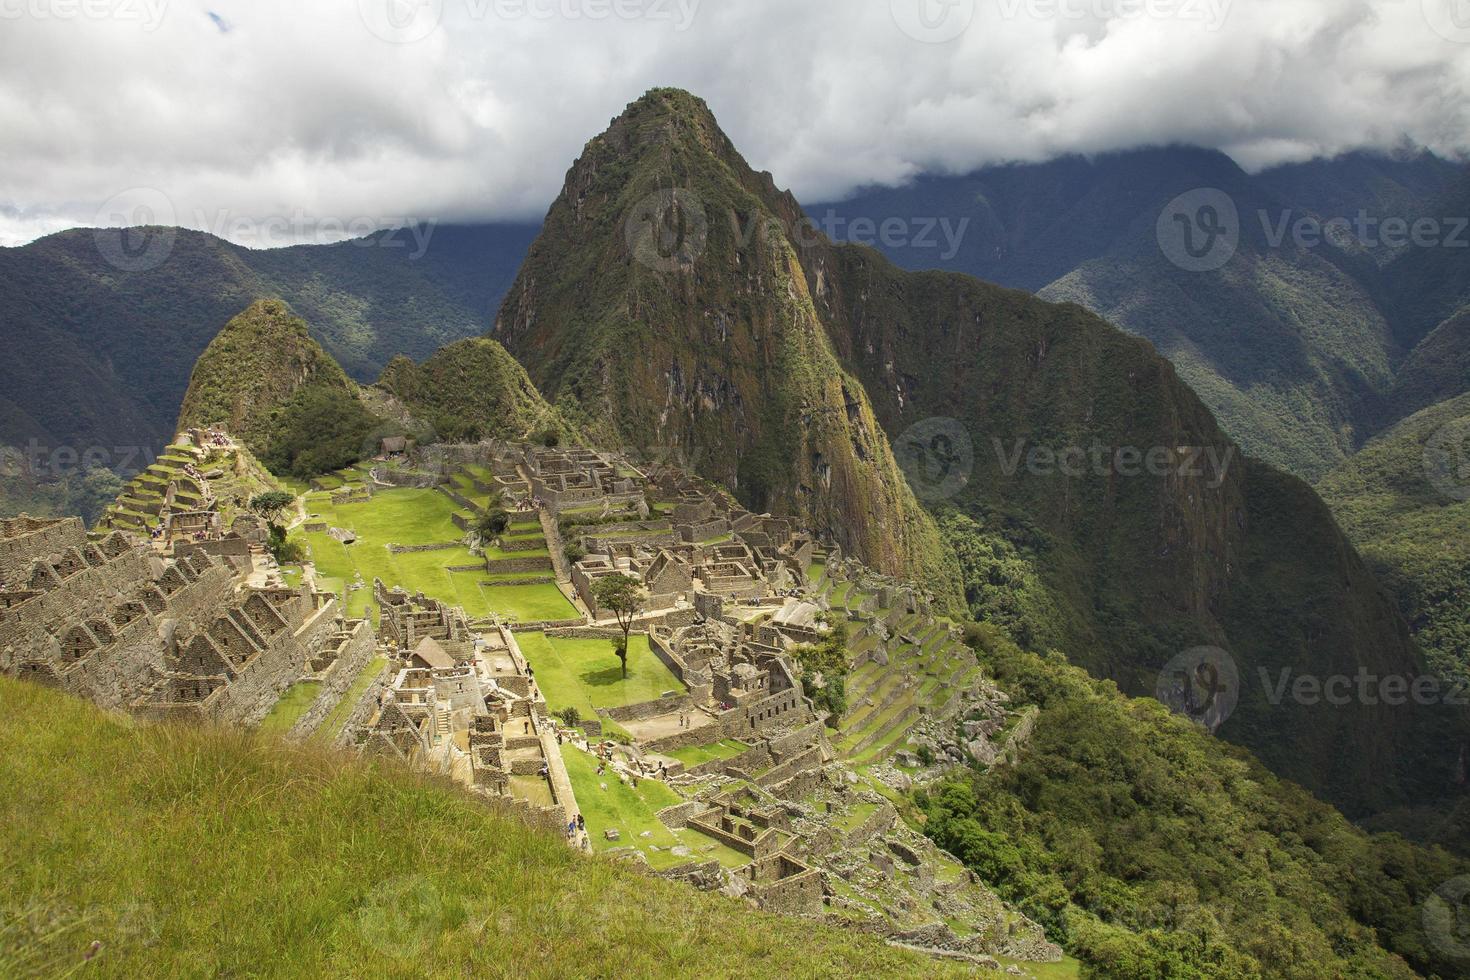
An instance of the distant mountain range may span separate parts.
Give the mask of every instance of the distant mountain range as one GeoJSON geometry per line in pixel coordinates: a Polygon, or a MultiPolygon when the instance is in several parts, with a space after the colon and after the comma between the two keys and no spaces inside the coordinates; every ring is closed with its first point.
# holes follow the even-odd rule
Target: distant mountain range
{"type": "Polygon", "coordinates": [[[1422,153],[1395,157],[1359,154],[1286,166],[1250,176],[1222,153],[1188,148],[1165,148],[988,168],[964,177],[924,177],[903,188],[865,191],[845,202],[810,206],[812,222],[838,239],[871,244],[903,268],[955,270],[1060,301],[1076,302],[1150,341],[1171,360],[1246,452],[1311,480],[1325,474],[1375,434],[1409,414],[1470,389],[1464,315],[1470,289],[1470,167],[1422,153]],[[1170,261],[1173,210],[1190,220],[1219,198],[1234,211],[1219,217],[1233,234],[1218,246],[1225,261],[1217,268],[1170,261]]]}
{"type": "Polygon", "coordinates": [[[159,449],[171,435],[194,361],[226,323],[255,299],[279,296],[310,323],[316,339],[358,381],[372,381],[396,353],[423,358],[444,344],[485,331],[537,228],[517,225],[484,225],[472,227],[441,226],[379,233],[365,239],[333,245],[249,250],[204,233],[175,229],[71,230],[20,247],[0,249],[0,315],[8,355],[0,361],[0,444],[99,450],[103,459],[116,459],[132,448],[159,449]]]}

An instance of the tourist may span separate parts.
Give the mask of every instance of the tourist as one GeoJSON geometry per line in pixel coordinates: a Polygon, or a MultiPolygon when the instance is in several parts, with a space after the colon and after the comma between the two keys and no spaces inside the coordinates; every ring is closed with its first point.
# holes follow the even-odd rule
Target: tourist
{"type": "Polygon", "coordinates": [[[576,814],[575,819],[578,829],[585,832],[585,820],[580,812],[576,814]]]}

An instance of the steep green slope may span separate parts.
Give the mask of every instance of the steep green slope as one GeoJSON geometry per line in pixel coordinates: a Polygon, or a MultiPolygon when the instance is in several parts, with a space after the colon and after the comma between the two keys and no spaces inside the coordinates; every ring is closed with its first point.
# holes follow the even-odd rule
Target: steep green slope
{"type": "Polygon", "coordinates": [[[1406,417],[1428,407],[1470,391],[1470,306],[1466,306],[1440,324],[1414,348],[1399,369],[1392,401],[1395,417],[1406,417]]]}
{"type": "Polygon", "coordinates": [[[1149,699],[1131,700],[1059,659],[1025,654],[995,629],[972,630],[983,665],[1011,694],[1014,706],[1037,705],[1036,729],[1018,764],[981,771],[962,771],[920,796],[928,833],[1039,922],[1099,977],[1323,978],[1464,975],[1456,932],[1426,932],[1422,906],[1434,890],[1466,870],[1463,862],[1390,835],[1369,836],[1297,787],[1275,777],[1244,751],[1214,739],[1149,699]]]}
{"type": "Polygon", "coordinates": [[[1470,678],[1470,397],[1469,393],[1419,412],[1374,440],[1319,483],[1318,488],[1346,532],[1391,592],[1433,664],[1446,675],[1470,678]]]}
{"type": "Polygon", "coordinates": [[[180,411],[177,430],[220,424],[255,453],[275,471],[304,477],[334,469],[360,458],[378,421],[360,402],[356,385],[310,335],[306,324],[280,300],[259,300],[229,321],[197,360],[180,411]]]}
{"type": "MultiPolygon", "coordinates": [[[[1123,334],[1079,306],[1052,304],[950,273],[901,273],[870,249],[815,242],[801,255],[821,312],[848,367],[863,380],[884,426],[897,440],[911,425],[936,416],[956,420],[952,441],[968,440],[974,451],[967,479],[947,502],[1019,551],[1060,611],[1033,634],[1056,642],[1079,663],[1135,693],[1152,692],[1159,672],[1176,654],[1200,644],[1225,648],[1240,668],[1241,705],[1219,734],[1250,747],[1272,767],[1357,814],[1453,794],[1463,727],[1458,710],[1418,706],[1300,704],[1288,697],[1274,704],[1261,677],[1353,675],[1361,666],[1379,676],[1418,677],[1426,670],[1395,610],[1309,487],[1239,453],[1198,398],[1146,341],[1123,334]]],[[[986,610],[983,582],[966,581],[977,615],[986,610]]]]}
{"type": "Polygon", "coordinates": [[[496,333],[548,397],[603,444],[682,450],[701,474],[728,485],[748,508],[797,514],[812,528],[882,570],[916,576],[946,596],[957,594],[957,575],[931,518],[916,504],[861,385],[840,368],[816,312],[792,243],[780,231],[777,215],[796,206],[777,191],[769,175],[751,172],[700,100],[675,90],[656,90],[631,105],[578,158],[497,318],[496,333]]]}
{"type": "Polygon", "coordinates": [[[137,724],[46,689],[0,677],[0,780],[0,863],[8,883],[0,903],[0,974],[10,977],[78,975],[115,977],[208,975],[293,977],[642,976],[943,976],[951,969],[843,930],[757,912],[741,903],[574,853],[561,839],[493,814],[459,789],[384,764],[372,765],[306,747],[226,731],[137,724]]]}
{"type": "Polygon", "coordinates": [[[403,356],[392,359],[380,378],[377,387],[395,397],[417,417],[427,421],[440,438],[448,440],[499,438],[523,440],[550,430],[565,438],[571,430],[557,411],[547,404],[530,380],[525,370],[498,342],[485,338],[472,338],[446,345],[420,365],[403,356]]]}

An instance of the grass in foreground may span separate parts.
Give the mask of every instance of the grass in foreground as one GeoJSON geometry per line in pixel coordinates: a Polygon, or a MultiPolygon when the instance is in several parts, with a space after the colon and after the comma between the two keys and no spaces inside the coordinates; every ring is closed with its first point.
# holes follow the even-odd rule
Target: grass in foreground
{"type": "Polygon", "coordinates": [[[556,838],[492,814],[463,792],[385,763],[373,764],[245,733],[134,723],[49,690],[0,677],[0,782],[0,864],[7,885],[0,900],[0,975],[11,977],[70,975],[109,977],[224,975],[268,977],[579,976],[951,976],[949,966],[899,952],[869,937],[758,912],[738,902],[648,877],[614,862],[577,855],[556,838]]]}

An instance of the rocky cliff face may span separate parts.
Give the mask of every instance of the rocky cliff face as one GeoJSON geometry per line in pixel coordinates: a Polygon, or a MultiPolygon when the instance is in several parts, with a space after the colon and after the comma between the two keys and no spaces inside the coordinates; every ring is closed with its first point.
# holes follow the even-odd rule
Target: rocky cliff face
{"type": "Polygon", "coordinates": [[[794,514],[876,568],[921,579],[946,596],[958,595],[956,566],[941,543],[936,526],[910,493],[862,385],[841,367],[814,306],[805,273],[774,209],[789,205],[766,174],[756,174],[741,159],[702,102],[682,92],[659,89],[629,107],[576,161],[497,319],[495,335],[525,364],[533,380],[568,416],[601,443],[629,447],[645,455],[674,454],[703,475],[727,485],[753,510],[794,514]]]}

